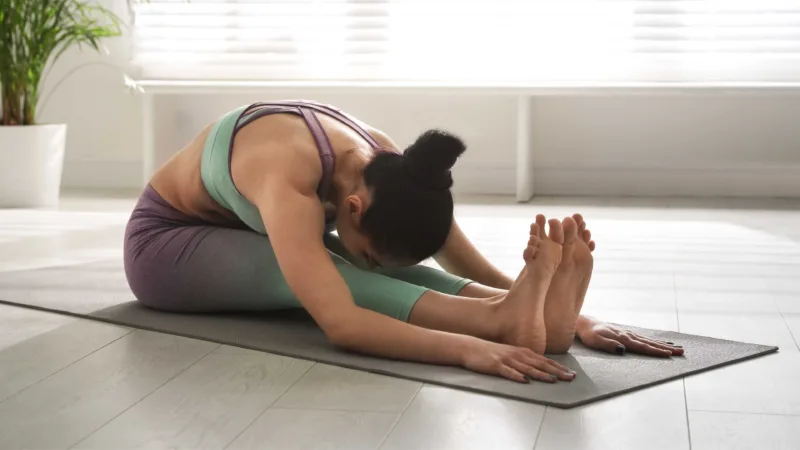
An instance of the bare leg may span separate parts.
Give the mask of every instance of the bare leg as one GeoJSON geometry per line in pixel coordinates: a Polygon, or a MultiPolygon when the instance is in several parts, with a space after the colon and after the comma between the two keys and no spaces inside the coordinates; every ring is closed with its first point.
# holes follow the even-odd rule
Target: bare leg
{"type": "Polygon", "coordinates": [[[418,300],[409,317],[409,322],[415,325],[437,330],[469,335],[496,342],[501,342],[504,316],[502,307],[506,294],[485,298],[473,298],[462,296],[452,296],[435,291],[429,290],[418,300]]]}
{"type": "Polygon", "coordinates": [[[410,323],[428,328],[470,335],[494,341],[528,348],[540,354],[544,352],[546,341],[546,333],[544,325],[544,300],[551,280],[560,260],[561,251],[559,242],[563,240],[560,222],[554,219],[551,223],[551,235],[549,239],[539,235],[541,228],[536,224],[532,225],[528,244],[523,253],[525,266],[512,287],[507,293],[501,292],[494,296],[480,299],[450,296],[436,292],[430,291],[423,295],[414,307],[409,318],[410,323]]]}

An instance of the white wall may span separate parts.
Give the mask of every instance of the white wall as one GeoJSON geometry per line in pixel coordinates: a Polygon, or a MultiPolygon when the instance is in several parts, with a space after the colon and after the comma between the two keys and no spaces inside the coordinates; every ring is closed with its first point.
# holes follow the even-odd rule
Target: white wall
{"type": "Polygon", "coordinates": [[[532,132],[536,191],[543,194],[685,195],[766,196],[800,196],[800,95],[782,97],[769,95],[749,96],[698,96],[606,98],[539,98],[532,103],[532,132]]]}
{"type": "MultiPolygon", "coordinates": [[[[536,189],[539,194],[706,195],[800,195],[800,95],[789,98],[766,96],[705,96],[604,98],[549,97],[532,100],[532,134],[536,189]]],[[[510,98],[380,95],[351,96],[333,94],[314,98],[337,105],[390,134],[401,145],[406,145],[424,129],[439,127],[461,134],[470,147],[456,170],[456,186],[459,191],[513,194],[515,183],[515,100],[510,98]]],[[[105,67],[92,67],[82,70],[62,85],[42,112],[43,122],[66,122],[69,126],[64,185],[72,187],[139,188],[142,166],[140,99],[126,92],[119,73],[105,67]]],[[[156,105],[159,122],[156,132],[159,161],[165,160],[205,124],[232,107],[252,101],[268,100],[267,96],[205,97],[178,96],[159,98],[156,105]]],[[[130,42],[123,38],[108,42],[111,55],[103,59],[126,69],[130,42]]],[[[55,70],[52,79],[83,62],[99,60],[94,54],[71,52],[55,70]]],[[[98,0],[126,16],[125,0],[98,0]]],[[[302,92],[272,92],[270,98],[304,98],[302,92]]]]}

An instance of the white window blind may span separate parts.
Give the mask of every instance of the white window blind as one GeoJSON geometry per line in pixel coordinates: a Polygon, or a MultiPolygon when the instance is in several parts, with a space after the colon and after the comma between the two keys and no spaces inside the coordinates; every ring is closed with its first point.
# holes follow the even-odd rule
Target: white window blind
{"type": "Polygon", "coordinates": [[[330,0],[152,0],[134,4],[134,62],[143,78],[172,79],[303,80],[345,80],[491,82],[716,81],[800,81],[800,0],[330,0]]]}

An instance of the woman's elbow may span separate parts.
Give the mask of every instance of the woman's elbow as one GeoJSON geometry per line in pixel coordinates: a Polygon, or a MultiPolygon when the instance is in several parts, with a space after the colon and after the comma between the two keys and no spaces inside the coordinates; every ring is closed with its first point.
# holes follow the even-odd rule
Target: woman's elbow
{"type": "Polygon", "coordinates": [[[344,327],[335,326],[325,330],[324,330],[327,338],[334,346],[349,350],[354,350],[358,345],[359,340],[357,334],[352,330],[348,330],[344,327]]]}
{"type": "Polygon", "coordinates": [[[352,319],[337,318],[337,319],[326,321],[322,328],[329,341],[335,346],[350,350],[358,345],[360,334],[358,328],[352,319]]]}

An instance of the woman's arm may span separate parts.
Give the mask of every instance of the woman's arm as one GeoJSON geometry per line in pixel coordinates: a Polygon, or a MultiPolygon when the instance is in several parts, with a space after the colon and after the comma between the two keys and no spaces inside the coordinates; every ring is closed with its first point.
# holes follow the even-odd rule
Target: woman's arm
{"type": "Polygon", "coordinates": [[[499,289],[510,290],[514,280],[490,263],[469,240],[454,220],[450,233],[444,246],[434,258],[438,264],[447,271],[455,275],[472,280],[481,284],[499,289]]]}
{"type": "Polygon", "coordinates": [[[563,367],[529,350],[485,341],[474,337],[438,331],[415,326],[357,306],[346,283],[336,268],[323,244],[324,209],[312,189],[302,190],[289,175],[282,177],[273,172],[256,199],[281,270],[291,290],[319,325],[333,344],[352,351],[384,357],[437,364],[458,365],[480,372],[504,377],[520,382],[527,382],[525,375],[552,382],[543,371],[562,374],[563,367]]]}
{"type": "Polygon", "coordinates": [[[324,211],[315,193],[300,193],[275,176],[265,189],[267,194],[263,195],[258,204],[280,268],[292,291],[334,344],[351,350],[388,357],[446,364],[460,364],[465,342],[456,336],[425,329],[420,329],[355,305],[348,287],[332,261],[323,243],[324,211]]]}

